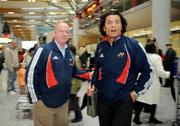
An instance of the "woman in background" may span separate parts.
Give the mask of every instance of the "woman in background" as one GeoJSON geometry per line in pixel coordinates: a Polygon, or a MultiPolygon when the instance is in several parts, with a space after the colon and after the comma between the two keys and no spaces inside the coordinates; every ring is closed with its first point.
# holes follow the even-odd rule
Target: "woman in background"
{"type": "Polygon", "coordinates": [[[164,70],[162,63],[162,59],[157,53],[157,45],[156,43],[152,41],[153,42],[149,42],[145,45],[145,49],[147,53],[147,56],[151,65],[151,66],[153,69],[153,77],[151,86],[150,86],[148,91],[145,94],[138,97],[135,103],[135,116],[133,121],[137,124],[141,124],[142,123],[139,118],[140,118],[140,114],[142,110],[145,106],[147,103],[149,107],[150,105],[150,114],[149,123],[159,124],[163,123],[155,118],[155,114],[157,106],[160,102],[160,90],[161,86],[160,84],[159,77],[166,78],[168,78],[170,76],[170,72],[164,70]]]}

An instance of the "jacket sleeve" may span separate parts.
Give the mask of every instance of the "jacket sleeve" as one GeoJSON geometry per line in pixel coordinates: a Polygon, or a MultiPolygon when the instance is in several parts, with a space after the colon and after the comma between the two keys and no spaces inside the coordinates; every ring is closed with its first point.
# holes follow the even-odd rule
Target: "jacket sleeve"
{"type": "Polygon", "coordinates": [[[88,72],[85,70],[80,70],[80,63],[79,58],[75,57],[77,56],[71,56],[75,58],[72,59],[74,59],[74,63],[75,63],[73,67],[73,77],[75,77],[82,80],[90,80],[90,74],[89,76],[90,72],[88,72]]]}
{"type": "Polygon", "coordinates": [[[152,68],[151,68],[148,60],[146,56],[146,53],[144,49],[140,43],[137,43],[135,49],[135,61],[134,59],[136,70],[139,74],[139,75],[136,82],[134,89],[136,92],[136,93],[140,95],[141,94],[145,93],[146,91],[149,87],[151,83],[150,78],[152,78],[152,68]]]}
{"type": "Polygon", "coordinates": [[[38,101],[38,99],[40,99],[39,86],[40,83],[39,82],[41,77],[40,76],[42,75],[43,65],[44,65],[43,60],[44,55],[43,54],[44,51],[43,48],[40,47],[40,49],[39,47],[32,59],[32,61],[31,61],[26,73],[26,81],[28,90],[32,99],[33,104],[34,103],[38,101]]]}
{"type": "Polygon", "coordinates": [[[160,56],[158,54],[157,57],[154,62],[155,62],[154,68],[156,72],[156,74],[160,77],[164,78],[168,78],[170,76],[170,72],[169,71],[165,71],[162,64],[162,60],[160,56]]]}
{"type": "Polygon", "coordinates": [[[97,47],[96,51],[95,52],[95,63],[94,72],[91,82],[91,84],[97,86],[99,76],[99,72],[100,64],[98,62],[98,58],[100,53],[102,49],[101,42],[97,47]]]}

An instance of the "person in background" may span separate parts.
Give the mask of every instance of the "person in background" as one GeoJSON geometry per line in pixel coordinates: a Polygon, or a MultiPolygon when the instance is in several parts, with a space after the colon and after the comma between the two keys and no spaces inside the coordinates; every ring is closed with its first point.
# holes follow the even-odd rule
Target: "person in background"
{"type": "Polygon", "coordinates": [[[90,57],[90,55],[86,49],[85,47],[85,50],[79,57],[81,65],[82,68],[87,69],[87,65],[88,57],[90,57]]]}
{"type": "Polygon", "coordinates": [[[4,46],[0,45],[0,75],[3,68],[4,58],[3,47],[4,46]]]}
{"type": "Polygon", "coordinates": [[[145,49],[147,53],[148,60],[149,60],[151,65],[153,69],[153,76],[152,83],[148,91],[144,94],[138,97],[135,103],[135,115],[133,121],[135,123],[138,125],[142,124],[142,122],[140,120],[140,114],[143,108],[147,106],[148,105],[149,110],[150,114],[149,123],[157,124],[161,124],[163,122],[156,119],[155,114],[157,106],[160,102],[160,93],[161,85],[158,77],[167,78],[170,76],[170,72],[164,70],[161,57],[157,54],[157,43],[156,43],[153,41],[149,42],[145,45],[145,49]]]}
{"type": "Polygon", "coordinates": [[[35,48],[33,47],[31,48],[24,53],[24,56],[23,63],[25,66],[27,68],[31,60],[35,50],[35,48]]]}
{"type": "Polygon", "coordinates": [[[8,87],[7,85],[8,89],[7,90],[9,94],[15,94],[15,88],[14,83],[16,79],[16,71],[19,66],[18,53],[16,47],[17,49],[17,43],[14,41],[10,42],[9,41],[7,48],[5,48],[4,53],[4,67],[7,71],[8,69],[8,87]]]}
{"type": "MultiPolygon", "coordinates": [[[[152,37],[147,38],[147,43],[152,42],[153,42],[157,45],[157,49],[156,53],[161,57],[162,61],[163,63],[164,61],[165,55],[164,54],[162,50],[162,48],[161,50],[158,46],[158,42],[157,44],[156,38],[155,38],[151,36],[152,37]]],[[[161,77],[159,77],[159,78],[161,85],[163,85],[163,81],[161,77]]],[[[145,108],[146,110],[146,107],[145,108]]]]}
{"type": "Polygon", "coordinates": [[[25,50],[21,48],[19,48],[18,51],[18,55],[19,63],[21,63],[23,61],[24,57],[23,56],[25,52],[25,50]]]}
{"type": "Polygon", "coordinates": [[[172,44],[166,44],[167,48],[167,50],[165,54],[164,66],[165,70],[170,71],[171,75],[170,73],[170,78],[166,79],[165,86],[163,87],[170,87],[171,91],[171,94],[175,102],[176,100],[176,95],[174,85],[174,76],[173,71],[174,73],[174,68],[176,57],[176,51],[172,48],[172,44]]]}
{"type": "Polygon", "coordinates": [[[25,66],[23,63],[20,63],[19,68],[17,72],[18,84],[19,84],[20,94],[23,95],[26,93],[25,88],[25,75],[26,71],[25,66]]]}
{"type": "Polygon", "coordinates": [[[37,49],[35,53],[27,70],[26,78],[28,90],[32,99],[33,104],[33,117],[35,126],[68,126],[68,100],[70,95],[71,85],[71,80],[73,76],[86,79],[90,79],[93,74],[87,72],[78,70],[75,63],[73,54],[70,49],[66,43],[67,43],[70,37],[69,27],[67,23],[61,22],[56,24],[53,34],[53,38],[51,42],[43,45],[37,49]]]}
{"type": "Polygon", "coordinates": [[[162,48],[161,50],[158,46],[158,42],[157,44],[156,38],[152,37],[148,37],[150,38],[147,38],[147,43],[150,42],[155,42],[157,46],[157,48],[158,48],[156,53],[162,58],[162,62],[164,62],[165,55],[164,54],[162,50],[162,48]]]}
{"type": "MultiPolygon", "coordinates": [[[[81,84],[82,80],[75,78],[73,78],[72,81],[71,91],[69,103],[69,111],[74,111],[75,113],[75,118],[70,121],[73,123],[79,122],[81,121],[83,117],[81,111],[79,103],[79,97],[77,96],[77,92],[80,90],[81,86],[81,84]]],[[[75,46],[71,45],[70,44],[70,48],[75,57],[75,63],[78,69],[79,68],[80,70],[81,66],[80,62],[79,57],[76,53],[76,49],[75,46]]]]}
{"type": "Polygon", "coordinates": [[[150,85],[151,84],[147,82],[150,78],[151,69],[146,56],[145,52],[139,42],[131,38],[126,37],[124,34],[126,32],[127,22],[125,18],[117,11],[109,11],[103,15],[100,19],[99,29],[101,33],[104,37],[104,40],[97,45],[95,56],[95,69],[91,83],[91,84],[88,88],[87,96],[92,96],[93,92],[97,87],[98,91],[98,99],[97,110],[99,118],[100,126],[131,126],[131,121],[134,102],[135,102],[137,95],[140,95],[145,92],[150,85]]]}

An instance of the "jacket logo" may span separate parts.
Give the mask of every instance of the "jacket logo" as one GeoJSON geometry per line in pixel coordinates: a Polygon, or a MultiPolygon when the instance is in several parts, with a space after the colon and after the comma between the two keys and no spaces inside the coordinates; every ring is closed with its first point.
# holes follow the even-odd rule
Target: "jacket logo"
{"type": "Polygon", "coordinates": [[[69,64],[70,66],[74,66],[74,61],[71,57],[69,60],[69,64]]]}
{"type": "Polygon", "coordinates": [[[53,59],[55,60],[60,59],[56,56],[54,56],[53,59]]]}
{"type": "Polygon", "coordinates": [[[99,57],[103,58],[104,56],[102,53],[99,57]]]}
{"type": "Polygon", "coordinates": [[[117,54],[117,57],[123,57],[125,53],[123,52],[121,52],[117,54]]]}

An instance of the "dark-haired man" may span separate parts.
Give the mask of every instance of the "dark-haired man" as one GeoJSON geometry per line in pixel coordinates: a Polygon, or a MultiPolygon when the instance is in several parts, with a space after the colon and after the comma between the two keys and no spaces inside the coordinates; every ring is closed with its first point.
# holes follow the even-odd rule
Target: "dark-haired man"
{"type": "Polygon", "coordinates": [[[95,56],[95,60],[96,64],[95,67],[95,71],[91,82],[93,86],[88,86],[88,95],[91,96],[96,86],[98,90],[98,114],[99,118],[100,126],[131,126],[131,121],[133,106],[134,101],[136,100],[136,96],[142,94],[148,88],[150,84],[145,82],[149,81],[151,71],[150,66],[147,60],[146,54],[140,45],[136,40],[129,38],[123,35],[126,31],[127,22],[125,18],[119,13],[114,11],[110,11],[102,16],[100,20],[99,28],[101,33],[104,37],[104,40],[97,45],[95,56]]]}

